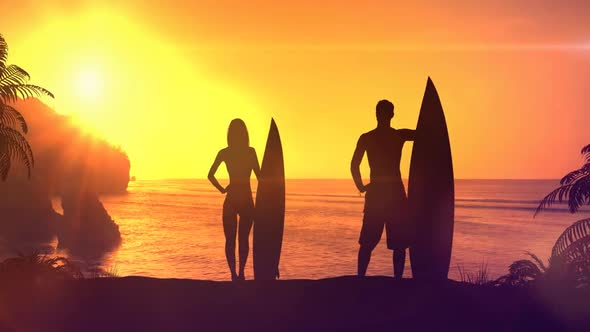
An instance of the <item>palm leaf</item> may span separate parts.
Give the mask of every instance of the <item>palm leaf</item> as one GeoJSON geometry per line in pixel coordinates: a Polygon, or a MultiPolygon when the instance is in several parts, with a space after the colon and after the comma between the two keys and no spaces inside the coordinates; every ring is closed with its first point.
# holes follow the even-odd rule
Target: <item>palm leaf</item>
{"type": "Polygon", "coordinates": [[[53,98],[54,96],[52,93],[42,87],[30,84],[10,84],[8,85],[0,85],[0,99],[2,99],[3,103],[15,102],[19,99],[25,99],[31,97],[39,97],[43,95],[46,95],[53,98]]]}
{"type": "Polygon", "coordinates": [[[11,167],[11,160],[9,155],[7,151],[6,150],[6,146],[7,145],[3,144],[0,147],[0,178],[3,182],[7,179],[8,173],[11,167]]]}
{"type": "Polygon", "coordinates": [[[4,68],[5,67],[5,63],[7,59],[8,53],[8,47],[7,43],[1,33],[0,36],[0,68],[4,68]]]}
{"type": "Polygon", "coordinates": [[[582,154],[585,158],[587,163],[590,163],[590,145],[586,145],[581,151],[582,154]]]}
{"type": "Polygon", "coordinates": [[[590,236],[586,236],[577,241],[576,241],[564,249],[562,253],[559,257],[567,264],[573,268],[573,270],[579,273],[581,272],[585,274],[590,277],[590,236]]]}
{"type": "Polygon", "coordinates": [[[16,85],[25,84],[30,79],[30,75],[23,69],[16,65],[9,65],[3,69],[0,73],[0,85],[7,85],[12,84],[16,85]]]}
{"type": "Polygon", "coordinates": [[[563,263],[561,266],[564,274],[570,276],[570,279],[574,281],[577,287],[587,287],[590,280],[590,218],[586,218],[578,221],[571,225],[562,233],[556,242],[552,250],[551,260],[555,261],[559,261],[563,263]]]}
{"type": "Polygon", "coordinates": [[[526,254],[533,259],[536,264],[542,272],[546,272],[547,270],[547,268],[542,261],[538,256],[532,253],[527,251],[526,254]]]}
{"type": "Polygon", "coordinates": [[[569,246],[576,242],[586,238],[590,238],[590,218],[586,219],[583,219],[576,222],[567,228],[559,237],[554,246],[552,250],[552,256],[558,257],[563,255],[567,250],[569,246]]]}
{"type": "Polygon", "coordinates": [[[533,216],[535,216],[544,209],[549,207],[556,202],[562,202],[567,199],[568,201],[568,208],[571,213],[574,213],[578,211],[580,207],[587,204],[590,205],[590,168],[585,166],[580,170],[581,174],[575,174],[575,180],[569,183],[563,185],[554,190],[542,199],[533,216]]]}
{"type": "Polygon", "coordinates": [[[12,107],[12,106],[4,104],[0,102],[0,123],[1,123],[7,126],[14,127],[20,127],[23,133],[28,133],[28,127],[26,122],[22,114],[12,107]]]}
{"type": "Polygon", "coordinates": [[[539,267],[533,262],[529,260],[519,260],[512,263],[509,268],[509,273],[497,279],[494,283],[497,285],[504,285],[517,286],[526,284],[530,281],[535,280],[540,277],[543,273],[539,267]]]}
{"type": "Polygon", "coordinates": [[[574,213],[579,210],[580,207],[587,204],[590,205],[590,173],[575,182],[570,190],[568,200],[568,204],[570,212],[574,213]]]}
{"type": "Polygon", "coordinates": [[[541,200],[541,201],[535,212],[534,216],[535,216],[544,209],[549,207],[557,202],[562,202],[563,200],[569,193],[573,184],[567,184],[559,187],[551,192],[541,200]]]}
{"type": "Polygon", "coordinates": [[[26,139],[19,131],[12,128],[0,125],[0,135],[7,139],[8,146],[10,150],[10,143],[13,143],[13,145],[18,147],[25,152],[25,156],[27,156],[30,160],[32,166],[34,163],[33,153],[31,147],[26,139]]]}
{"type": "MultiPolygon", "coordinates": [[[[32,151],[29,144],[20,132],[12,128],[0,124],[0,141],[3,148],[0,152],[4,161],[7,157],[12,160],[19,160],[24,164],[27,169],[28,175],[30,177],[32,168],[34,165],[34,160],[32,151]]],[[[0,175],[4,175],[8,171],[4,169],[0,169],[0,175]]],[[[9,163],[7,167],[11,167],[9,163]]],[[[5,180],[4,176],[3,180],[5,180]]]]}
{"type": "Polygon", "coordinates": [[[575,170],[569,173],[560,180],[560,184],[563,185],[572,183],[583,177],[588,176],[590,173],[590,163],[585,165],[581,168],[577,170],[575,170]]]}

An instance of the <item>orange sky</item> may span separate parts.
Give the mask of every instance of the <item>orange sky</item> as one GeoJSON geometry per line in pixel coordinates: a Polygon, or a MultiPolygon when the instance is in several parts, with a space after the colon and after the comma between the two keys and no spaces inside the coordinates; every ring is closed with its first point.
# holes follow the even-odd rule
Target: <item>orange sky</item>
{"type": "MultiPolygon", "coordinates": [[[[225,132],[231,118],[242,117],[249,127],[252,142],[261,159],[270,118],[275,117],[283,138],[287,177],[349,177],[349,161],[358,135],[375,127],[374,106],[379,99],[388,98],[396,104],[395,127],[414,128],[427,76],[431,75],[438,89],[447,117],[457,178],[555,178],[580,165],[579,149],[590,141],[587,131],[590,72],[590,29],[585,22],[590,12],[590,5],[583,1],[492,1],[487,2],[463,1],[387,1],[298,1],[287,4],[276,1],[178,1],[64,1],[21,1],[11,4],[11,15],[3,15],[1,30],[10,45],[9,62],[19,64],[30,72],[34,82],[55,92],[56,100],[47,102],[62,113],[74,115],[85,127],[123,147],[131,158],[133,174],[140,178],[204,178],[217,150],[225,146],[225,132]]],[[[406,145],[401,172],[406,176],[412,145],[406,145]]]]}

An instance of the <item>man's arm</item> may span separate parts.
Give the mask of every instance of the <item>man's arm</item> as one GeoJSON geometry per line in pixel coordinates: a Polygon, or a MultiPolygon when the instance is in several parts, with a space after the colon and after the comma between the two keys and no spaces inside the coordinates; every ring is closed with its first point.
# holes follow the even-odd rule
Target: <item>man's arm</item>
{"type": "Polygon", "coordinates": [[[351,161],[351,171],[352,177],[356,186],[361,193],[366,191],[366,187],[363,183],[360,171],[360,165],[363,157],[366,150],[364,143],[363,137],[362,135],[359,139],[351,161]]]}
{"type": "Polygon", "coordinates": [[[223,161],[222,152],[220,151],[217,155],[215,160],[212,165],[209,172],[208,177],[209,181],[223,194],[227,193],[226,192],[226,189],[220,185],[220,184],[216,178],[215,179],[215,174],[222,161],[223,161]]]}
{"type": "Polygon", "coordinates": [[[415,139],[416,130],[406,129],[400,129],[399,131],[400,135],[404,141],[414,141],[415,139]]]}

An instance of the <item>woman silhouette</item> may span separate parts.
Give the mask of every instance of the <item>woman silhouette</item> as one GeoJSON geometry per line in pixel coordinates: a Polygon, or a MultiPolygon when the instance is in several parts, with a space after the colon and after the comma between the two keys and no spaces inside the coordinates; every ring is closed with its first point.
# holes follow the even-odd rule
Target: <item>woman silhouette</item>
{"type": "Polygon", "coordinates": [[[224,232],[226,240],[225,249],[226,258],[230,269],[232,280],[245,280],[244,270],[249,252],[249,234],[252,227],[254,212],[254,206],[250,183],[250,174],[253,170],[258,180],[260,173],[260,169],[255,149],[249,146],[249,135],[244,121],[240,119],[235,119],[230,122],[227,135],[227,147],[219,151],[208,175],[210,182],[223,194],[227,193],[223,206],[223,213],[222,217],[224,232]],[[229,185],[225,188],[215,179],[215,173],[222,162],[225,162],[230,179],[229,185]],[[235,261],[236,231],[238,235],[239,247],[239,275],[236,274],[235,261]],[[237,218],[239,214],[239,228],[237,218]]]}

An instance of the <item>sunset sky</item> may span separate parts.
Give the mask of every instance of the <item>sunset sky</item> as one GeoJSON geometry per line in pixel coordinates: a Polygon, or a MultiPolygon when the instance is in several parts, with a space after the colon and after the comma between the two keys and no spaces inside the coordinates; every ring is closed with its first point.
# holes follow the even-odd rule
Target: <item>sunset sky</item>
{"type": "MultiPolygon", "coordinates": [[[[589,143],[590,61],[590,1],[466,1],[290,1],[172,1],[48,1],[13,1],[2,16],[0,30],[10,46],[8,62],[20,65],[32,74],[32,82],[53,91],[56,100],[43,100],[59,112],[75,117],[85,128],[123,148],[131,158],[132,174],[140,178],[204,178],[217,151],[225,146],[226,131],[231,118],[244,118],[261,160],[271,116],[276,119],[283,139],[287,177],[295,178],[349,178],[349,162],[359,135],[375,127],[374,106],[379,99],[391,99],[397,107],[393,127],[415,128],[427,76],[431,76],[439,92],[447,118],[456,178],[557,178],[580,165],[579,149],[589,143]]],[[[405,147],[402,174],[407,177],[411,145],[405,147]]]]}

